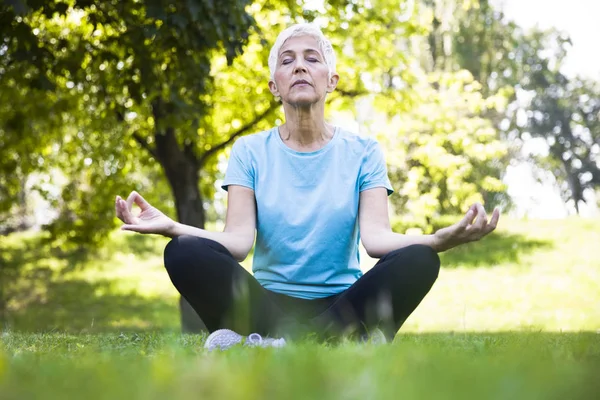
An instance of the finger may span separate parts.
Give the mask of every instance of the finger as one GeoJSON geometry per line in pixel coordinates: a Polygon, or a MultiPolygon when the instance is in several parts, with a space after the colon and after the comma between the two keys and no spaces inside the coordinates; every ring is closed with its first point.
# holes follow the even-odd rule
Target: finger
{"type": "Polygon", "coordinates": [[[118,196],[116,196],[115,201],[115,211],[117,218],[119,218],[121,221],[121,214],[119,206],[119,201],[120,197],[118,196]]]}
{"type": "Polygon", "coordinates": [[[499,220],[500,214],[500,210],[496,207],[493,211],[492,217],[489,224],[486,227],[486,234],[492,232],[497,226],[499,220]]]}
{"type": "Polygon", "coordinates": [[[469,209],[466,213],[464,218],[459,222],[458,227],[460,229],[466,229],[472,222],[476,215],[476,212],[470,208],[469,209]]]}
{"type": "Polygon", "coordinates": [[[123,224],[120,229],[126,231],[131,231],[139,233],[155,233],[155,231],[153,227],[141,224],[123,224]]]}
{"type": "Polygon", "coordinates": [[[123,208],[121,204],[122,200],[123,199],[119,196],[116,196],[115,203],[115,208],[117,216],[121,221],[125,222],[125,218],[123,212],[123,208]]]}
{"type": "Polygon", "coordinates": [[[149,203],[138,193],[136,191],[136,195],[134,199],[135,202],[138,206],[143,211],[151,207],[149,203]]]}
{"type": "Polygon", "coordinates": [[[473,206],[472,204],[467,212],[468,215],[469,213],[468,223],[465,229],[469,231],[472,227],[473,222],[477,216],[478,215],[478,211],[475,203],[473,206]]]}
{"type": "Polygon", "coordinates": [[[132,205],[135,203],[142,211],[150,207],[150,205],[140,194],[135,191],[132,191],[127,200],[127,205],[130,211],[132,209],[132,205]]]}
{"type": "Polygon", "coordinates": [[[135,218],[131,211],[131,209],[123,199],[119,199],[119,205],[123,219],[123,221],[127,224],[131,224],[135,223],[135,218]]]}
{"type": "Polygon", "coordinates": [[[138,192],[132,191],[128,197],[126,201],[127,209],[131,212],[135,197],[138,194],[136,193],[138,192]]]}
{"type": "Polygon", "coordinates": [[[124,231],[131,231],[140,233],[144,233],[145,230],[143,226],[139,225],[126,224],[122,225],[120,229],[124,231]]]}
{"type": "Polygon", "coordinates": [[[487,215],[484,208],[480,203],[476,203],[477,211],[478,211],[477,220],[474,225],[474,228],[478,230],[482,230],[487,224],[487,215]]]}

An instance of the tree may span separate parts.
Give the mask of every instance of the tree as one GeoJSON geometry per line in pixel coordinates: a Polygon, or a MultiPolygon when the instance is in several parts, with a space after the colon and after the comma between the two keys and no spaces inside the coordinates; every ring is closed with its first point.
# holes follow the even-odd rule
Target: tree
{"type": "MultiPolygon", "coordinates": [[[[323,10],[303,10],[294,2],[255,2],[251,7],[246,1],[223,1],[218,4],[205,0],[166,2],[155,0],[94,3],[88,0],[74,0],[69,3],[15,0],[1,9],[4,63],[0,74],[22,101],[18,106],[23,107],[32,94],[51,109],[37,109],[28,116],[29,124],[5,125],[0,133],[6,148],[21,154],[30,153],[35,160],[42,150],[47,152],[46,162],[66,175],[68,181],[57,201],[62,216],[49,227],[54,234],[66,238],[64,243],[98,241],[114,224],[112,200],[115,194],[143,183],[140,174],[131,181],[134,171],[162,173],[172,193],[178,221],[203,228],[205,222],[204,205],[212,196],[218,154],[223,151],[239,136],[271,125],[279,115],[279,107],[266,90],[268,45],[283,26],[295,21],[321,19],[340,54],[347,56],[339,71],[346,77],[338,95],[331,97],[335,108],[351,104],[342,97],[367,93],[361,75],[368,71],[374,81],[394,75],[406,76],[407,72],[399,68],[407,59],[401,54],[388,55],[395,34],[408,36],[417,31],[412,23],[398,18],[402,10],[396,1],[359,2],[338,1],[325,4],[323,10]],[[40,138],[48,121],[55,121],[42,142],[28,139],[30,146],[14,147],[22,137],[40,138]],[[369,46],[365,34],[371,39],[381,40],[381,46],[369,46]],[[343,22],[351,24],[354,29],[343,28],[343,22]],[[246,51],[236,59],[245,45],[246,51]]],[[[2,111],[7,120],[22,120],[23,112],[10,107],[2,111]]],[[[198,330],[189,311],[182,316],[184,330],[198,330]]],[[[27,158],[19,156],[5,169],[12,171],[27,158]]],[[[6,193],[7,204],[13,203],[15,190],[6,193]]],[[[37,169],[32,161],[25,175],[37,169]]]]}
{"type": "Polygon", "coordinates": [[[491,109],[501,112],[506,105],[507,97],[500,95],[484,98],[481,93],[481,85],[465,70],[456,73],[440,72],[427,75],[428,80],[422,80],[414,88],[419,97],[412,108],[393,118],[386,125],[373,128],[380,132],[380,140],[386,144],[390,178],[398,193],[390,198],[395,210],[404,216],[396,225],[398,230],[417,226],[429,233],[435,228],[435,220],[442,215],[455,215],[464,213],[473,202],[497,203],[496,194],[505,192],[506,188],[500,179],[508,156],[507,146],[499,139],[491,121],[483,116],[491,109]]]}
{"type": "Polygon", "coordinates": [[[515,63],[510,72],[503,75],[515,78],[515,98],[506,117],[510,124],[506,124],[506,139],[519,143],[536,138],[543,139],[547,147],[547,155],[530,157],[536,166],[552,173],[559,185],[565,202],[572,202],[578,213],[580,201],[585,201],[584,191],[598,189],[600,174],[599,165],[600,127],[598,120],[600,88],[597,81],[564,75],[561,70],[571,42],[565,34],[556,30],[533,30],[527,33],[516,32],[512,39],[518,44],[509,55],[515,63]]]}
{"type": "Polygon", "coordinates": [[[511,155],[510,147],[503,143],[498,127],[504,116],[508,102],[515,94],[498,76],[499,68],[509,68],[496,57],[503,50],[497,46],[514,27],[492,22],[501,16],[484,1],[461,2],[441,0],[421,1],[418,17],[427,28],[409,40],[398,45],[413,54],[418,62],[411,65],[413,79],[407,80],[389,80],[390,86],[410,88],[409,107],[401,111],[387,107],[395,103],[377,101],[375,109],[388,114],[389,120],[384,126],[372,120],[370,130],[377,133],[388,149],[390,178],[398,193],[390,198],[396,212],[403,215],[397,229],[404,229],[415,225],[426,231],[434,230],[437,217],[446,214],[461,214],[474,201],[484,202],[487,207],[501,206],[505,209],[510,207],[510,199],[501,180],[511,155]],[[488,33],[490,22],[494,25],[488,33]]]}
{"type": "Polygon", "coordinates": [[[451,1],[433,0],[426,2],[435,15],[429,40],[433,63],[451,69],[456,67],[468,69],[481,84],[484,95],[494,94],[507,87],[513,88],[507,113],[491,113],[486,116],[492,120],[506,142],[516,144],[511,151],[511,159],[523,159],[519,152],[519,144],[534,137],[543,138],[548,148],[548,155],[531,159],[538,167],[552,172],[560,186],[565,201],[572,201],[577,211],[579,202],[584,201],[583,191],[598,188],[598,139],[597,111],[598,83],[576,77],[570,78],[560,72],[570,44],[569,37],[555,30],[525,32],[513,22],[506,19],[501,10],[492,6],[488,0],[480,0],[460,3],[451,1]]]}
{"type": "Polygon", "coordinates": [[[532,73],[533,96],[529,105],[523,125],[523,134],[544,139],[548,149],[547,156],[537,156],[537,164],[552,172],[560,185],[564,201],[571,201],[578,214],[580,202],[586,202],[584,194],[587,189],[594,191],[600,186],[600,83],[576,77],[569,79],[557,70],[545,68],[532,73]]]}
{"type": "MultiPolygon", "coordinates": [[[[210,69],[213,53],[222,48],[229,63],[240,52],[253,21],[246,11],[247,1],[222,1],[217,8],[212,1],[185,1],[164,3],[159,0],[148,0],[142,4],[133,1],[96,3],[86,0],[77,0],[72,3],[33,1],[15,1],[2,7],[4,64],[1,74],[16,91],[41,88],[65,97],[75,96],[78,100],[67,109],[53,110],[60,120],[67,119],[78,130],[56,142],[62,142],[61,151],[85,137],[88,149],[92,150],[86,160],[100,164],[102,168],[88,169],[88,176],[78,168],[87,180],[87,191],[63,190],[64,204],[84,203],[98,184],[104,184],[103,189],[116,189],[123,180],[101,178],[102,172],[113,179],[124,157],[114,155],[125,155],[131,148],[129,138],[133,138],[159,162],[174,194],[178,219],[182,222],[204,227],[204,217],[202,195],[198,187],[198,173],[203,164],[220,146],[198,153],[191,138],[199,126],[199,115],[206,106],[204,96],[211,83],[210,69]],[[143,115],[144,123],[135,125],[128,122],[135,115],[143,115]],[[67,112],[79,111],[68,118],[63,115],[67,112]],[[24,81],[15,77],[25,71],[24,81]],[[90,121],[89,114],[97,117],[90,121]]],[[[36,130],[19,123],[5,125],[1,137],[12,138],[34,137],[36,130]]],[[[108,218],[107,207],[99,206],[104,211],[84,220],[94,227],[112,225],[113,217],[108,218]]],[[[8,121],[23,121],[23,111],[18,109],[8,121]]],[[[62,165],[70,172],[73,168],[70,160],[62,165]]],[[[69,187],[82,189],[75,178],[69,187]]]]}

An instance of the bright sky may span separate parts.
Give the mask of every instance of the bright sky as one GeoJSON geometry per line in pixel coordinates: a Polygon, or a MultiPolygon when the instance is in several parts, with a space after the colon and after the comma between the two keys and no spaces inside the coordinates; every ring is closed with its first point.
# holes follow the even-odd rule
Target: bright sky
{"type": "Polygon", "coordinates": [[[492,4],[499,5],[504,9],[506,16],[524,28],[530,28],[536,26],[543,29],[554,27],[567,33],[571,38],[573,45],[569,52],[565,72],[571,74],[581,74],[593,78],[600,79],[600,54],[598,42],[600,35],[600,25],[598,21],[600,14],[600,0],[492,0],[492,4]]]}
{"type": "MultiPolygon", "coordinates": [[[[563,72],[569,75],[583,75],[589,78],[600,79],[600,54],[598,42],[600,35],[600,24],[596,23],[600,15],[600,0],[492,0],[493,4],[501,6],[504,10],[507,18],[512,20],[525,29],[532,28],[536,26],[543,29],[554,27],[568,34],[572,42],[572,47],[569,51],[563,72]]],[[[534,218],[553,218],[562,217],[573,211],[563,204],[556,188],[550,183],[552,176],[546,176],[546,184],[537,182],[529,165],[523,164],[509,167],[505,181],[509,186],[509,191],[517,206],[516,214],[520,216],[527,215],[534,218]]],[[[587,206],[582,206],[581,215],[588,216],[600,214],[595,204],[587,206]]],[[[530,142],[529,146],[535,151],[535,144],[530,142]]],[[[591,197],[589,203],[595,203],[591,197]]]]}

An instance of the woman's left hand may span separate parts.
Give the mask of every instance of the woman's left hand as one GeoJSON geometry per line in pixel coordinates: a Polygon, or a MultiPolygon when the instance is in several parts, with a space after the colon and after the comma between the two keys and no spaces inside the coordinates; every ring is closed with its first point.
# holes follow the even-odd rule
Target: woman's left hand
{"type": "Polygon", "coordinates": [[[437,251],[444,251],[462,244],[474,241],[478,241],[488,234],[492,232],[496,227],[499,219],[500,213],[498,209],[494,209],[491,220],[488,222],[487,215],[483,206],[478,203],[476,203],[471,206],[462,220],[455,224],[437,231],[434,235],[435,246],[437,251]]]}

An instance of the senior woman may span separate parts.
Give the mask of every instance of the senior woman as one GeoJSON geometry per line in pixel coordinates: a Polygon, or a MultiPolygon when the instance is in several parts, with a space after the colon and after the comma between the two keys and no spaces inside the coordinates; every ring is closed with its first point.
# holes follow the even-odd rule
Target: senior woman
{"type": "Polygon", "coordinates": [[[317,27],[309,23],[290,26],[279,35],[269,55],[271,78],[268,85],[272,94],[281,99],[286,123],[266,131],[239,138],[233,146],[222,188],[229,193],[224,232],[213,232],[174,222],[134,192],[125,200],[117,196],[116,211],[124,230],[161,234],[172,238],[164,253],[165,267],[175,287],[194,309],[212,334],[207,341],[208,347],[224,347],[241,341],[280,346],[284,341],[266,338],[313,333],[322,338],[351,334],[365,337],[376,331],[391,339],[429,291],[438,275],[440,263],[437,253],[467,242],[478,240],[495,229],[500,214],[496,209],[489,223],[483,205],[473,204],[462,220],[431,235],[406,235],[393,232],[390,227],[387,198],[392,192],[382,151],[375,140],[350,133],[325,121],[324,110],[327,94],[334,91],[339,79],[335,67],[335,57],[331,44],[317,27]],[[370,256],[380,260],[364,276],[359,267],[359,239],[370,256]],[[238,262],[244,260],[254,244],[256,232],[256,242],[251,276],[238,262]],[[134,202],[142,209],[137,217],[131,212],[134,202]]]}

